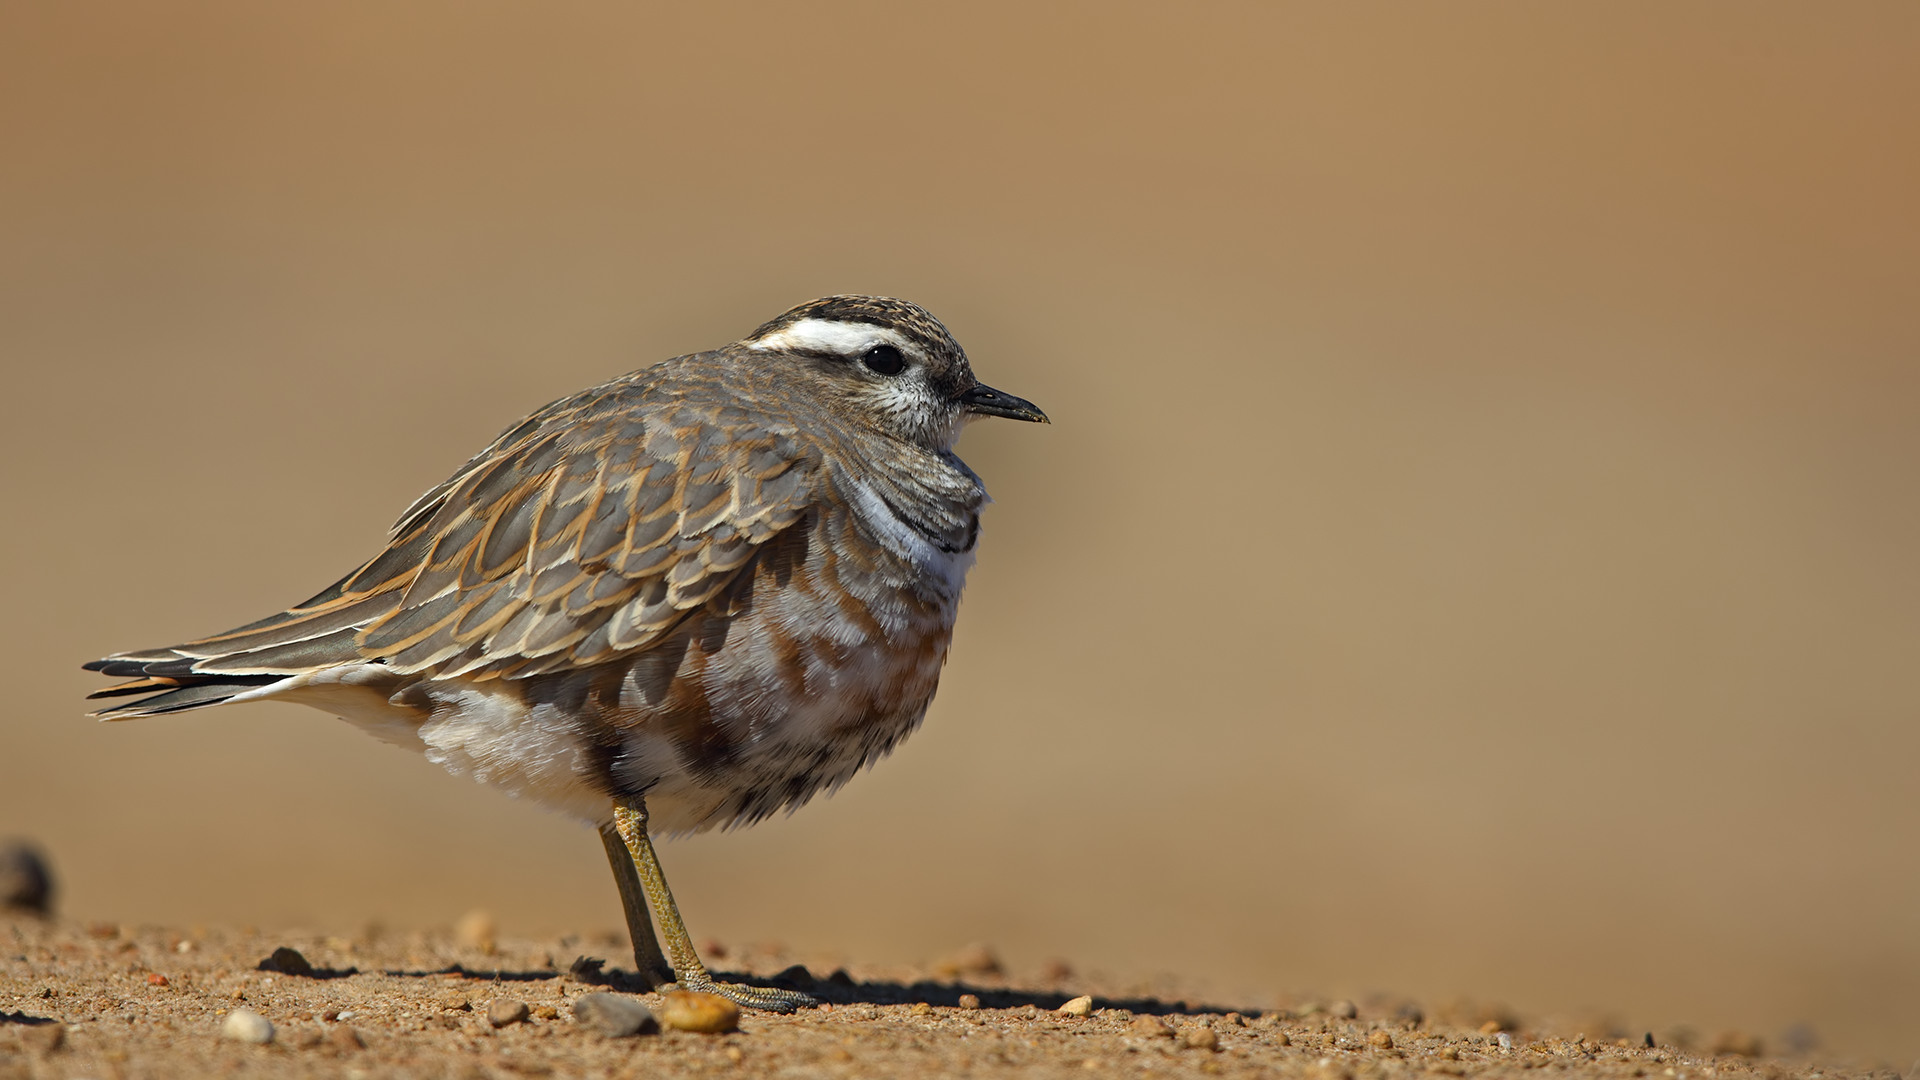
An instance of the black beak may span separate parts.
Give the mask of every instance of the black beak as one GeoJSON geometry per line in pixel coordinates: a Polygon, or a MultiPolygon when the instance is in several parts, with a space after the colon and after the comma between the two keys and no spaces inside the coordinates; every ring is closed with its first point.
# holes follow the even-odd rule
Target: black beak
{"type": "Polygon", "coordinates": [[[981,384],[976,384],[958,397],[967,412],[977,415],[996,416],[1032,422],[1050,423],[1049,419],[1037,406],[1025,400],[981,384]]]}

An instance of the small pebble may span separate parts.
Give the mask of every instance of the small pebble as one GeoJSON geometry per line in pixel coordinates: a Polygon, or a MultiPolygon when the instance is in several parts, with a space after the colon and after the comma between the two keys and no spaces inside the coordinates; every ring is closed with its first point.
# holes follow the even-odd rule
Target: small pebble
{"type": "Polygon", "coordinates": [[[1761,1057],[1763,1046],[1757,1037],[1738,1031],[1727,1031],[1720,1034],[1711,1046],[1711,1052],[1717,1055],[1734,1055],[1748,1057],[1761,1057]]]}
{"type": "Polygon", "coordinates": [[[0,845],[0,907],[45,915],[50,910],[53,891],[52,878],[42,855],[31,845],[17,841],[0,845]]]}
{"type": "Polygon", "coordinates": [[[1210,1026],[1197,1025],[1186,1028],[1182,1033],[1181,1040],[1186,1047],[1191,1049],[1212,1050],[1218,1049],[1219,1043],[1218,1036],[1210,1026]]]}
{"type": "Polygon", "coordinates": [[[1292,1045],[1292,1041],[1290,1035],[1284,1031],[1279,1031],[1271,1038],[1274,1044],[1281,1047],[1287,1047],[1292,1045]]]}
{"type": "Polygon", "coordinates": [[[442,991],[436,998],[441,1007],[453,1011],[470,1011],[472,1007],[471,1001],[466,993],[455,989],[442,991]]]}
{"type": "Polygon", "coordinates": [[[1159,1018],[1148,1015],[1142,1015],[1135,1018],[1127,1029],[1129,1034],[1139,1037],[1150,1038],[1172,1037],[1174,1033],[1173,1029],[1159,1018]]]}
{"type": "Polygon", "coordinates": [[[574,1014],[577,1021],[606,1037],[614,1038],[657,1032],[658,1024],[651,1011],[638,1001],[608,993],[597,992],[584,995],[573,1003],[574,1014]]]}
{"type": "Polygon", "coordinates": [[[487,1012],[488,1023],[495,1029],[526,1021],[530,1015],[530,1009],[524,1002],[508,999],[495,999],[489,1005],[487,1012]]]}
{"type": "Polygon", "coordinates": [[[166,987],[170,985],[170,981],[167,976],[159,973],[149,973],[146,978],[149,985],[160,987],[166,987]]]}
{"type": "Polygon", "coordinates": [[[553,1006],[541,1004],[532,1007],[531,1014],[534,1019],[541,1020],[553,1020],[557,1018],[559,1012],[553,1006]]]}
{"type": "Polygon", "coordinates": [[[1504,1031],[1497,1034],[1497,1040],[1498,1044],[1503,1051],[1511,1051],[1513,1044],[1512,1036],[1504,1031]]]}
{"type": "Polygon", "coordinates": [[[491,914],[483,910],[474,910],[463,916],[455,925],[455,935],[461,945],[492,955],[496,950],[496,923],[491,914]]]}
{"type": "Polygon", "coordinates": [[[1368,1035],[1367,1042],[1373,1047],[1381,1049],[1391,1049],[1394,1045],[1393,1038],[1389,1032],[1383,1029],[1373,1031],[1368,1035]]]}
{"type": "Polygon", "coordinates": [[[981,1006],[981,1002],[978,996],[970,993],[959,995],[958,1002],[958,1007],[964,1010],[978,1010],[981,1006]]]}
{"type": "Polygon", "coordinates": [[[732,1002],[716,994],[696,991],[669,991],[661,995],[661,1003],[657,1015],[661,1024],[678,1030],[708,1034],[717,1034],[737,1030],[740,1017],[740,1008],[732,1002]]]}
{"type": "Polygon", "coordinates": [[[1331,1003],[1327,1010],[1331,1015],[1343,1019],[1353,1019],[1357,1017],[1357,1008],[1351,1001],[1342,1000],[1331,1003]]]}
{"type": "Polygon", "coordinates": [[[960,975],[997,976],[1003,972],[1002,964],[992,951],[984,944],[972,944],[935,964],[934,971],[942,977],[950,979],[960,975]]]}
{"type": "Polygon", "coordinates": [[[932,1014],[933,1010],[932,1006],[926,1002],[916,1002],[909,1010],[910,1015],[918,1017],[924,1017],[932,1014]]]}
{"type": "Polygon", "coordinates": [[[327,1041],[335,1050],[344,1053],[364,1049],[365,1043],[360,1034],[353,1028],[336,1026],[328,1030],[327,1041]]]}
{"type": "Polygon", "coordinates": [[[269,957],[261,961],[257,966],[257,970],[273,972],[294,976],[311,977],[314,970],[308,960],[298,950],[283,946],[275,949],[269,957]]]}
{"type": "Polygon", "coordinates": [[[272,1043],[275,1033],[274,1027],[267,1019],[256,1012],[245,1009],[236,1009],[229,1013],[222,1023],[220,1033],[222,1037],[230,1040],[258,1045],[272,1043]]]}
{"type": "Polygon", "coordinates": [[[1081,995],[1066,1002],[1057,1009],[1060,1014],[1076,1017],[1087,1017],[1093,1010],[1093,998],[1088,995],[1081,995]]]}

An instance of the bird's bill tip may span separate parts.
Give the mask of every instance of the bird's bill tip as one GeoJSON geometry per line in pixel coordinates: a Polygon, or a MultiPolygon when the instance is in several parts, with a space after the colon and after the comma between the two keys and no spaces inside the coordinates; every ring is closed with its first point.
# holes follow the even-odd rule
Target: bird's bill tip
{"type": "Polygon", "coordinates": [[[1029,401],[982,384],[976,384],[958,398],[967,412],[977,415],[996,416],[1031,422],[1050,423],[1050,420],[1040,408],[1029,401]]]}

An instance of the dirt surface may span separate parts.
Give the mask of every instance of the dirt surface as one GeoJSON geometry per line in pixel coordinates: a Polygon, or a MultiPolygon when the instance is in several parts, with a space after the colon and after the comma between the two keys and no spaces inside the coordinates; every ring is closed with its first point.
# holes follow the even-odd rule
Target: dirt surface
{"type": "Polygon", "coordinates": [[[1306,1075],[1322,1080],[1519,1075],[1532,1068],[1585,1077],[1654,1077],[1660,1080],[1870,1076],[1874,1069],[1768,1056],[1754,1039],[1733,1031],[1688,1049],[1646,1034],[1538,1020],[1497,1007],[1405,1001],[1307,1002],[1266,1010],[1178,999],[1179,988],[1120,985],[1056,967],[1031,979],[1005,977],[989,951],[974,949],[928,970],[807,971],[777,945],[734,951],[710,942],[715,967],[758,982],[805,987],[824,1004],[788,1017],[748,1013],[734,1034],[699,1035],[676,1032],[607,1039],[575,1020],[572,1004],[584,994],[612,991],[658,1006],[621,967],[592,959],[620,955],[617,940],[496,941],[483,918],[441,935],[366,933],[350,938],[240,930],[89,926],[19,917],[0,924],[0,1079],[195,1077],[218,1075],[380,1077],[654,1076],[669,1073],[781,1076],[1029,1075],[1226,1076],[1306,1075]],[[227,1016],[238,1009],[260,1014],[273,1024],[272,1042],[256,1046],[221,1035],[227,1016]]]}

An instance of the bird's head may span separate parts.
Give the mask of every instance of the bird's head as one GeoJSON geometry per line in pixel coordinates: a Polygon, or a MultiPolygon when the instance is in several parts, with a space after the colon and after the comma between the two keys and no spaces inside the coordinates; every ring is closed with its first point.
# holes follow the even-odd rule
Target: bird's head
{"type": "Polygon", "coordinates": [[[950,450],[968,419],[997,416],[1036,422],[1050,422],[1034,404],[984,385],[975,378],[964,350],[938,320],[916,304],[885,297],[840,294],[799,305],[758,328],[738,344],[753,352],[783,354],[796,360],[796,371],[844,412],[886,433],[937,451],[950,450]]]}

